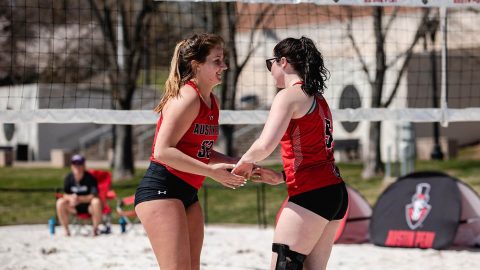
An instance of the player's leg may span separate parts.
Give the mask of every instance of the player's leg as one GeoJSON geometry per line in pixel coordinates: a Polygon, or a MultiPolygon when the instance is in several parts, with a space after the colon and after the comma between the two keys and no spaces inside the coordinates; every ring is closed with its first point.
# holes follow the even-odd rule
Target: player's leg
{"type": "MultiPolygon", "coordinates": [[[[310,254],[320,241],[320,248],[327,248],[322,255],[323,264],[326,266],[337,227],[339,222],[334,222],[329,226],[331,220],[340,220],[345,214],[348,203],[348,197],[344,182],[333,185],[309,191],[290,197],[286,207],[282,211],[279,221],[277,225],[274,243],[284,244],[288,245],[289,250],[285,252],[293,251],[292,256],[300,254],[308,255],[307,260],[311,256],[318,256],[310,254]]],[[[322,269],[320,264],[315,261],[313,269],[322,269]]],[[[272,262],[272,267],[275,262],[277,266],[279,261],[274,258],[272,262]]]]}
{"type": "MultiPolygon", "coordinates": [[[[278,221],[275,231],[272,249],[273,249],[271,267],[273,270],[282,269],[282,265],[301,257],[301,255],[308,255],[316,245],[328,221],[324,218],[311,211],[289,201],[283,209],[278,221]]],[[[292,264],[303,264],[303,261],[297,261],[292,264]]],[[[295,269],[302,269],[300,266],[295,269]]]]}
{"type": "Polygon", "coordinates": [[[161,270],[190,270],[191,266],[189,236],[186,212],[183,203],[177,199],[164,199],[160,200],[154,200],[142,202],[136,205],[135,210],[144,227],[151,244],[161,270]]]}
{"type": "MultiPolygon", "coordinates": [[[[306,269],[326,269],[327,265],[338,228],[347,211],[348,205],[348,192],[344,183],[333,186],[326,192],[336,197],[330,198],[332,207],[336,204],[335,212],[330,221],[325,228],[317,244],[307,258],[305,262],[306,269]]],[[[324,210],[319,210],[324,212],[328,212],[324,210]]],[[[329,196],[325,195],[323,196],[327,197],[329,196]]]]}
{"type": "Polygon", "coordinates": [[[197,201],[190,206],[186,209],[187,215],[188,227],[190,244],[191,264],[191,270],[200,270],[200,257],[203,243],[204,235],[204,220],[202,210],[200,205],[198,201],[197,201]]]}
{"type": "Polygon", "coordinates": [[[311,252],[306,259],[304,264],[305,268],[303,269],[314,270],[321,270],[326,268],[330,255],[334,241],[336,233],[340,224],[340,220],[335,220],[329,222],[325,228],[320,238],[315,246],[311,252]]]}

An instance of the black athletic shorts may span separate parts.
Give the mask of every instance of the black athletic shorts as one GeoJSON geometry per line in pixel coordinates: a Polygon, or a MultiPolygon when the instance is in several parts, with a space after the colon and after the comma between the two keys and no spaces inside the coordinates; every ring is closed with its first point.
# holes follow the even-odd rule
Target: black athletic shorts
{"type": "Polygon", "coordinates": [[[348,204],[348,195],[345,183],[341,183],[309,191],[290,197],[289,201],[309,210],[330,221],[335,220],[339,220],[343,218],[347,210],[348,204]]]}
{"type": "Polygon", "coordinates": [[[184,205],[185,209],[199,200],[197,194],[198,190],[184,181],[167,170],[163,165],[153,162],[151,162],[135,193],[135,206],[145,201],[167,199],[179,199],[184,205]]]}
{"type": "Polygon", "coordinates": [[[89,213],[88,209],[90,204],[88,203],[81,203],[75,206],[75,207],[77,214],[89,214],[89,213]]]}

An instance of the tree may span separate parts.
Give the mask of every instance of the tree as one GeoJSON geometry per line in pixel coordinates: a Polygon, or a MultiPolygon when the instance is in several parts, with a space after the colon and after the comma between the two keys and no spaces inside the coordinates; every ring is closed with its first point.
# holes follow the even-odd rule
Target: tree
{"type": "MultiPolygon", "coordinates": [[[[221,90],[221,109],[226,110],[235,110],[236,106],[235,107],[238,80],[241,73],[255,51],[258,47],[259,43],[254,40],[256,31],[261,28],[265,28],[268,20],[272,18],[275,11],[280,5],[263,4],[258,6],[259,10],[251,28],[249,34],[249,39],[247,52],[244,58],[240,60],[238,53],[238,44],[236,41],[239,20],[242,13],[247,13],[248,4],[241,5],[238,11],[239,4],[232,2],[225,2],[219,6],[222,13],[220,25],[223,36],[225,38],[228,55],[227,61],[229,67],[225,75],[221,90]]],[[[235,155],[233,148],[233,141],[234,125],[222,125],[221,127],[225,140],[225,153],[231,156],[235,155]]]]}
{"type": "Polygon", "coordinates": [[[96,43],[97,38],[92,38],[92,30],[89,26],[91,17],[75,10],[85,8],[84,2],[79,2],[76,6],[68,1],[48,2],[44,3],[33,0],[22,1],[6,0],[0,0],[0,46],[5,49],[0,51],[0,66],[6,68],[0,70],[0,85],[9,85],[35,83],[77,83],[89,78],[98,72],[101,68],[103,61],[102,57],[77,57],[81,55],[102,55],[103,45],[96,43]]]}
{"type": "MultiPolygon", "coordinates": [[[[141,70],[142,58],[145,50],[144,41],[147,32],[149,31],[153,9],[153,1],[146,0],[138,1],[129,0],[103,1],[89,0],[90,7],[95,18],[99,24],[104,38],[106,53],[108,72],[112,94],[113,108],[121,110],[130,110],[132,105],[132,98],[137,86],[137,79],[141,70]]],[[[114,128],[114,148],[113,171],[113,178],[118,180],[132,177],[134,173],[134,162],[132,142],[132,125],[116,125],[114,128]]]]}
{"type": "Polygon", "coordinates": [[[34,34],[33,25],[27,23],[25,18],[32,15],[36,11],[28,10],[16,6],[15,1],[0,0],[0,45],[2,48],[0,51],[0,86],[35,82],[38,78],[38,73],[35,64],[26,60],[27,56],[26,47],[27,41],[33,38],[34,34]]]}
{"type": "MultiPolygon", "coordinates": [[[[387,35],[393,23],[397,16],[399,9],[395,8],[389,17],[386,23],[384,23],[385,13],[385,7],[372,7],[373,27],[375,39],[375,70],[369,68],[355,39],[352,31],[353,17],[353,8],[347,8],[348,12],[347,35],[361,64],[363,70],[369,82],[372,93],[371,108],[387,108],[392,102],[396,94],[402,78],[407,68],[415,46],[428,30],[427,25],[427,21],[431,10],[425,7],[422,11],[422,15],[416,31],[408,47],[405,51],[398,55],[389,63],[387,63],[387,57],[385,49],[385,44],[387,35]],[[384,102],[384,101],[385,84],[384,86],[386,72],[396,64],[400,60],[404,61],[400,64],[400,68],[396,74],[395,82],[390,94],[384,102]]],[[[367,152],[367,156],[364,160],[364,166],[362,174],[362,178],[369,178],[383,172],[384,168],[381,157],[381,128],[382,122],[370,122],[369,133],[369,142],[367,152]]]]}

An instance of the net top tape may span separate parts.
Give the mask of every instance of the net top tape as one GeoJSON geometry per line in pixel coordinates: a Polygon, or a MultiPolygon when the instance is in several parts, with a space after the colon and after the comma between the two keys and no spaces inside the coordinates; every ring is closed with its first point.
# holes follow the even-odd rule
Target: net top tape
{"type": "Polygon", "coordinates": [[[313,3],[319,5],[347,5],[370,6],[397,6],[420,7],[448,7],[452,8],[457,7],[457,8],[468,7],[480,7],[480,0],[240,0],[194,0],[196,1],[188,0],[165,0],[169,2],[234,2],[257,3],[286,4],[313,3]]]}
{"type": "MultiPolygon", "coordinates": [[[[122,110],[77,109],[44,109],[42,110],[22,110],[18,111],[6,110],[0,110],[0,123],[86,123],[140,125],[145,124],[155,124],[158,120],[159,115],[150,110],[132,110],[128,111],[122,110]]],[[[421,108],[413,109],[359,108],[357,109],[332,109],[332,113],[335,120],[340,121],[386,121],[409,122],[439,122],[445,125],[449,122],[465,122],[480,121],[480,108],[448,109],[429,109],[421,108]]],[[[222,110],[220,113],[220,124],[230,124],[234,125],[249,124],[264,124],[268,116],[268,110],[242,110],[238,111],[222,110]]]]}

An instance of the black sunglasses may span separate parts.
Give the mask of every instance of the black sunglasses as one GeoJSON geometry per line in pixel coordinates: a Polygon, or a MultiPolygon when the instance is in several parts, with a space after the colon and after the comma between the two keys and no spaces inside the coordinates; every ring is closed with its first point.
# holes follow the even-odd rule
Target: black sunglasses
{"type": "Polygon", "coordinates": [[[269,72],[270,71],[271,71],[272,66],[274,61],[278,61],[279,58],[275,57],[275,58],[266,59],[266,66],[269,72]]]}

